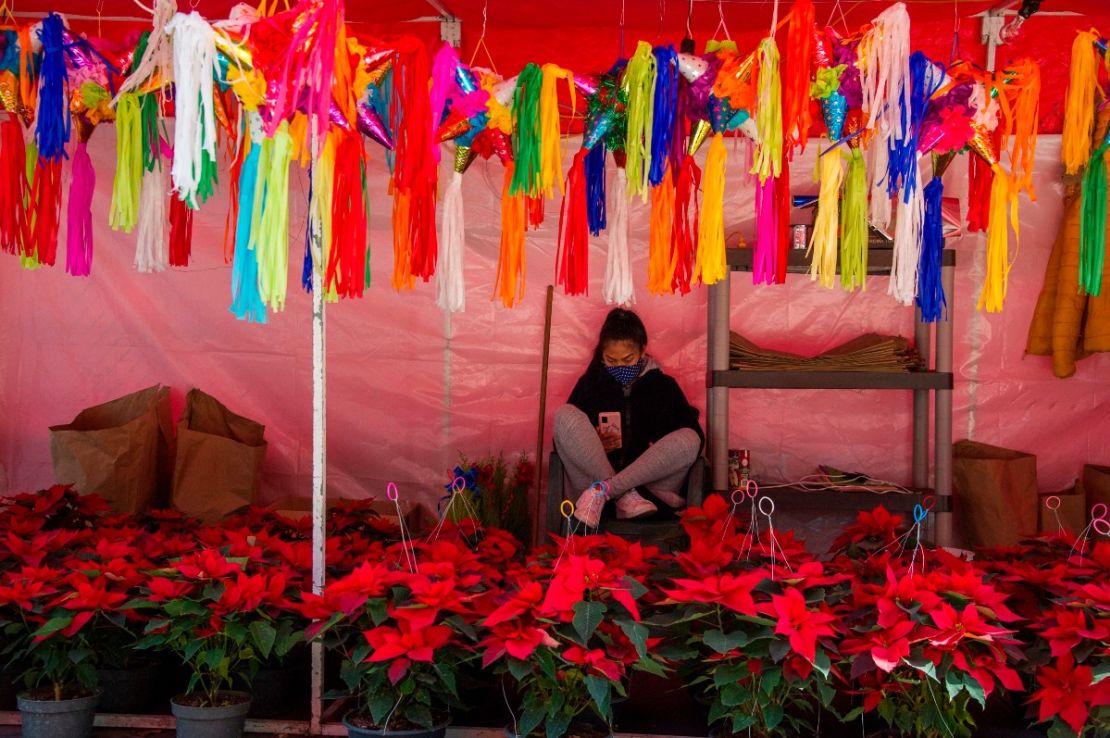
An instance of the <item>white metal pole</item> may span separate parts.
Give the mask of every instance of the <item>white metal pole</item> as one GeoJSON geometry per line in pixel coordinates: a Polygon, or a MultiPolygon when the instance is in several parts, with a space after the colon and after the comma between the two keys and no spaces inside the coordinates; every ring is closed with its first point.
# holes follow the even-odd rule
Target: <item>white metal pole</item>
{"type": "MultiPolygon", "coordinates": [[[[326,516],[326,361],[324,285],[321,276],[323,262],[322,225],[319,220],[315,201],[319,194],[314,187],[309,205],[310,241],[313,262],[312,285],[312,357],[313,363],[312,388],[313,424],[312,447],[312,513],[313,517],[312,546],[312,582],[314,594],[322,594],[325,582],[326,516]]],[[[322,710],[324,650],[321,641],[313,641],[311,649],[312,674],[310,728],[313,734],[319,734],[321,728],[322,710]]],[[[310,121],[312,141],[313,171],[319,163],[314,115],[310,121]]]]}

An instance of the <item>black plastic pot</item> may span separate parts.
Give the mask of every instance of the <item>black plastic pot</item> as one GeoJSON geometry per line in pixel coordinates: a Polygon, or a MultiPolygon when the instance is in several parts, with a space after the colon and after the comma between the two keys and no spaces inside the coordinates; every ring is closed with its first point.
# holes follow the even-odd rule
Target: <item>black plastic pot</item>
{"type": "Polygon", "coordinates": [[[447,727],[447,723],[428,729],[421,728],[409,730],[385,730],[359,727],[350,723],[346,715],[342,721],[348,732],[349,738],[444,738],[447,727]]]}
{"type": "Polygon", "coordinates": [[[228,691],[219,694],[230,696],[235,695],[247,699],[230,705],[215,707],[199,707],[180,704],[178,700],[180,696],[171,700],[171,709],[176,721],[176,734],[178,738],[241,738],[247,715],[251,707],[251,697],[245,692],[228,691]]]}
{"type": "Polygon", "coordinates": [[[160,681],[161,669],[158,663],[151,662],[126,669],[98,669],[98,683],[103,695],[97,709],[103,713],[128,714],[145,712],[150,706],[156,695],[155,690],[160,681]]]}
{"type": "Polygon", "coordinates": [[[17,703],[21,716],[22,725],[21,734],[22,738],[90,738],[93,730],[93,720],[100,695],[99,692],[90,696],[65,700],[34,700],[25,695],[17,695],[17,703]]]}

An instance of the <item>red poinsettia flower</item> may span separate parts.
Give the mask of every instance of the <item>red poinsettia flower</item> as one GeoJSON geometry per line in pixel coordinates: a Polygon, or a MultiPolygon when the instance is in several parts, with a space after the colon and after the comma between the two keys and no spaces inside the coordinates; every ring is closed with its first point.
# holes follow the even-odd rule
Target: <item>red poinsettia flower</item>
{"type": "Polygon", "coordinates": [[[184,576],[191,579],[204,580],[210,580],[221,579],[240,569],[238,565],[227,560],[225,556],[218,551],[206,547],[199,552],[184,558],[177,564],[176,569],[184,576]]]}
{"type": "Polygon", "coordinates": [[[564,558],[552,577],[543,602],[542,612],[557,617],[567,623],[573,618],[573,606],[584,600],[586,591],[604,591],[623,606],[636,621],[640,619],[639,610],[623,577],[623,572],[610,567],[603,561],[586,556],[571,555],[564,558]]]}
{"type": "Polygon", "coordinates": [[[562,655],[570,663],[584,667],[588,673],[604,676],[611,681],[616,682],[620,680],[623,674],[623,667],[617,662],[607,657],[606,653],[601,649],[594,649],[588,650],[576,645],[571,645],[562,655]]]}
{"type": "Polygon", "coordinates": [[[753,616],[757,614],[756,606],[752,595],[753,591],[767,576],[761,571],[738,575],[726,574],[708,577],[703,580],[691,579],[674,579],[675,589],[665,591],[668,597],[677,602],[690,602],[710,604],[718,604],[744,615],[753,616]]]}
{"type": "Polygon", "coordinates": [[[1081,633],[1087,629],[1088,625],[1087,617],[1083,610],[1077,609],[1055,607],[1052,612],[1048,621],[1054,624],[1041,630],[1041,634],[1049,643],[1052,657],[1059,658],[1069,653],[1082,642],[1084,637],[1081,633]]]}
{"type": "Polygon", "coordinates": [[[160,602],[177,599],[188,595],[193,589],[195,584],[187,580],[179,579],[172,579],[160,576],[153,576],[146,581],[146,586],[149,591],[148,600],[155,602],[160,602]]]}
{"type": "Polygon", "coordinates": [[[1076,734],[1082,734],[1091,708],[1110,705],[1110,681],[1104,679],[1097,684],[1092,684],[1093,672],[1089,666],[1076,666],[1070,652],[1058,659],[1055,665],[1047,665],[1037,671],[1037,682],[1040,688],[1031,695],[1030,702],[1038,703],[1038,720],[1046,723],[1058,715],[1076,734]]]}
{"type": "Polygon", "coordinates": [[[514,658],[522,660],[528,659],[541,644],[552,648],[558,645],[543,629],[519,622],[503,623],[492,627],[490,633],[477,645],[484,650],[481,665],[485,668],[507,654],[514,658]]]}
{"type": "Polygon", "coordinates": [[[485,625],[491,627],[504,623],[519,617],[524,614],[532,611],[543,601],[544,593],[542,585],[536,581],[527,581],[518,589],[509,600],[501,605],[486,618],[485,625]]]}
{"type": "Polygon", "coordinates": [[[76,575],[67,579],[67,585],[72,588],[58,603],[65,609],[72,610],[98,610],[113,611],[129,599],[125,593],[107,591],[106,581],[99,577],[91,579],[83,575],[76,575]]]}
{"type": "Polygon", "coordinates": [[[46,581],[16,576],[9,579],[10,584],[0,586],[0,605],[12,603],[24,610],[33,610],[35,601],[43,597],[53,595],[57,590],[55,586],[46,581]]]}
{"type": "Polygon", "coordinates": [[[817,638],[824,636],[831,636],[836,633],[829,624],[837,620],[834,616],[821,610],[814,611],[809,609],[804,596],[799,590],[789,586],[781,595],[772,595],[771,608],[778,621],[774,633],[787,636],[792,649],[812,663],[816,654],[817,638]]]}
{"type": "Polygon", "coordinates": [[[936,631],[929,633],[929,639],[932,644],[943,649],[952,648],[965,638],[989,642],[1013,632],[1003,628],[991,625],[983,619],[975,603],[970,603],[959,613],[947,603],[943,603],[929,614],[936,627],[936,631]]]}
{"type": "Polygon", "coordinates": [[[830,550],[836,551],[866,540],[872,540],[878,545],[888,545],[894,542],[897,538],[904,521],[902,516],[892,515],[884,506],[877,506],[871,511],[859,511],[856,523],[846,528],[832,543],[830,550]]]}
{"type": "Polygon", "coordinates": [[[397,659],[405,659],[409,661],[431,663],[434,659],[435,650],[444,646],[450,641],[453,633],[450,627],[443,625],[435,625],[414,630],[405,620],[398,621],[398,627],[381,626],[363,632],[367,642],[373,649],[365,661],[372,662],[382,662],[397,659]]]}

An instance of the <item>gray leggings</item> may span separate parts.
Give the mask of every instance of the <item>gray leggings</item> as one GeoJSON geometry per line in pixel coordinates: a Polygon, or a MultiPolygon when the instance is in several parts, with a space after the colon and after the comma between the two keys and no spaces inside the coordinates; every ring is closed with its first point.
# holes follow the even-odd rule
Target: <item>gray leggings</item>
{"type": "Polygon", "coordinates": [[[554,443],[575,491],[582,491],[598,480],[609,480],[612,497],[618,497],[634,487],[645,486],[650,490],[681,494],[684,480],[700,449],[700,438],[694,430],[685,428],[669,433],[651,446],[634,461],[619,473],[615,473],[607,457],[598,433],[587,415],[575,406],[567,404],[560,407],[555,411],[553,422],[554,443]]]}

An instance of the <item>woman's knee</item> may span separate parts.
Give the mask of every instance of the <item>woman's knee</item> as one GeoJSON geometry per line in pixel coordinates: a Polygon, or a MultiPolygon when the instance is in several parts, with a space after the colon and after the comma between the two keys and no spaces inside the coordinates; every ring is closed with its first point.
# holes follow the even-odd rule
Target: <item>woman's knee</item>
{"type": "Polygon", "coordinates": [[[585,414],[576,406],[570,404],[566,404],[557,408],[553,415],[553,432],[555,436],[559,436],[571,429],[580,426],[584,420],[588,426],[588,419],[585,414]]]}
{"type": "Polygon", "coordinates": [[[693,464],[699,453],[701,446],[701,440],[697,432],[689,428],[683,428],[673,433],[674,438],[680,454],[683,460],[689,465],[693,464]]]}

